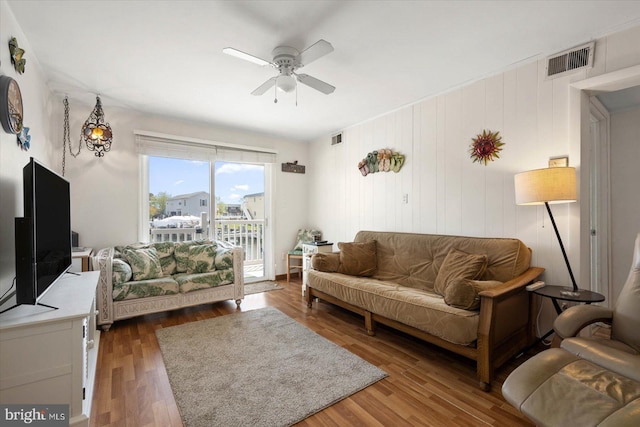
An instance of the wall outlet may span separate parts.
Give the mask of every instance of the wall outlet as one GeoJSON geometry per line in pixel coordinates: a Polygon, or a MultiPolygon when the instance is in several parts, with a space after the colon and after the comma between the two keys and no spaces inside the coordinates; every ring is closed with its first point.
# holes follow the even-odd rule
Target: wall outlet
{"type": "Polygon", "coordinates": [[[286,261],[286,253],[284,252],[282,252],[281,256],[281,260],[284,261],[286,261]]]}
{"type": "Polygon", "coordinates": [[[404,193],[402,196],[402,203],[404,204],[408,204],[408,200],[409,196],[408,193],[404,193]]]}

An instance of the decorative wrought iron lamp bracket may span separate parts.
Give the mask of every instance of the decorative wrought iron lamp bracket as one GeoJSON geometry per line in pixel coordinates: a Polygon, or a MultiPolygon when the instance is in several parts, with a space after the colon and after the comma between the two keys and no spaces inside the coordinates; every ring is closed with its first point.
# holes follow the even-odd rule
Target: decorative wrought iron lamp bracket
{"type": "Polygon", "coordinates": [[[105,122],[103,109],[100,97],[98,95],[96,99],[97,100],[96,105],[89,117],[82,127],[81,134],[81,138],[85,141],[87,148],[91,151],[95,151],[95,156],[99,157],[103,157],[105,152],[110,151],[113,136],[110,124],[105,122]]]}

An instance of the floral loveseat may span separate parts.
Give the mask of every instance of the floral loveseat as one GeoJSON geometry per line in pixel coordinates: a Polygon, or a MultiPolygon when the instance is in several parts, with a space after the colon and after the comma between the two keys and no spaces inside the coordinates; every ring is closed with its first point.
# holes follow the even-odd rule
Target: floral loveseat
{"type": "Polygon", "coordinates": [[[140,315],[176,309],[184,307],[225,300],[234,299],[239,306],[244,295],[243,276],[243,254],[242,249],[220,241],[199,241],[178,242],[164,242],[111,247],[102,249],[93,258],[94,268],[100,269],[100,275],[97,294],[98,323],[106,332],[114,321],[140,315]]]}

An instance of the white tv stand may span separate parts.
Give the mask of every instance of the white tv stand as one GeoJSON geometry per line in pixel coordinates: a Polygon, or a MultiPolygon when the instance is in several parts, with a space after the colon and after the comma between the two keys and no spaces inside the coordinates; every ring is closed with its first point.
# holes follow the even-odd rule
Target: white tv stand
{"type": "Polygon", "coordinates": [[[100,332],[96,330],[95,298],[99,272],[95,271],[74,275],[64,274],[42,298],[42,303],[59,308],[56,310],[42,306],[22,305],[0,315],[0,402],[4,404],[69,404],[69,426],[88,427],[90,417],[100,332]]]}

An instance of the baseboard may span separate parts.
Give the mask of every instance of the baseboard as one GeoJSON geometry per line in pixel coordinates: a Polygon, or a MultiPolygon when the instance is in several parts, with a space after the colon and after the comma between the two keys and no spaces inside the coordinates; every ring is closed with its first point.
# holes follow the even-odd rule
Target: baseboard
{"type": "MultiPolygon", "coordinates": [[[[292,273],[291,275],[290,273],[291,278],[291,282],[296,281],[301,283],[302,281],[302,273],[292,273]]],[[[279,274],[281,275],[276,275],[274,280],[278,281],[279,280],[286,281],[287,279],[287,275],[285,274],[279,274]]]]}

